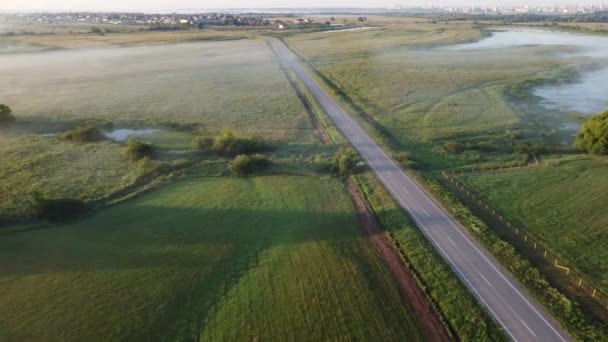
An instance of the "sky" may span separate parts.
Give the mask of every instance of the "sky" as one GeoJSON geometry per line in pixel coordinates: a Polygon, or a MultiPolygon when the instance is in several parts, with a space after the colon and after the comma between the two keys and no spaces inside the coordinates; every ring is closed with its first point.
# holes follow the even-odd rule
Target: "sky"
{"type": "MultiPolygon", "coordinates": [[[[387,8],[392,5],[411,6],[416,6],[433,4],[438,5],[476,5],[485,4],[489,6],[500,6],[554,4],[588,2],[593,0],[464,0],[414,0],[388,1],[382,0],[378,1],[368,0],[0,0],[0,10],[16,11],[21,10],[79,11],[87,10],[112,11],[131,11],[144,12],[165,11],[185,9],[248,8],[299,8],[322,7],[352,7],[387,8]]],[[[595,2],[603,2],[606,0],[598,0],[595,2]]]]}

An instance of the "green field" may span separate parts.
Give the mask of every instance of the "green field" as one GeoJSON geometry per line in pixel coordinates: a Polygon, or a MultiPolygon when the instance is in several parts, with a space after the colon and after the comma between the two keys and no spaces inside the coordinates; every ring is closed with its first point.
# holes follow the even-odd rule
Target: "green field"
{"type": "Polygon", "coordinates": [[[595,157],[570,157],[547,161],[544,167],[515,171],[469,175],[459,177],[471,188],[484,196],[490,204],[514,222],[521,223],[527,233],[564,259],[567,263],[591,278],[598,285],[608,290],[608,253],[605,248],[608,242],[605,229],[608,225],[608,216],[605,209],[608,202],[608,159],[595,157]]]}
{"type": "Polygon", "coordinates": [[[31,194],[38,191],[50,193],[54,197],[74,197],[89,200],[103,198],[133,183],[138,175],[134,165],[122,157],[123,142],[107,142],[92,144],[73,144],[60,141],[58,135],[73,127],[92,123],[109,133],[118,129],[156,129],[161,131],[140,138],[152,142],[166,152],[177,151],[181,154],[164,155],[164,159],[192,159],[192,155],[182,154],[189,150],[192,137],[199,133],[213,135],[223,128],[229,128],[242,135],[255,134],[286,148],[292,145],[303,146],[316,144],[316,135],[304,108],[276,63],[272,53],[263,40],[236,41],[186,43],[157,46],[137,46],[120,48],[72,49],[58,51],[0,55],[0,73],[8,86],[0,90],[1,101],[11,107],[17,120],[11,127],[0,129],[0,158],[5,166],[0,172],[0,216],[15,217],[30,214],[31,194]]]}
{"type": "Polygon", "coordinates": [[[575,63],[584,64],[581,60],[566,63],[555,55],[559,48],[547,46],[527,46],[510,48],[506,50],[460,51],[450,46],[481,39],[487,33],[465,23],[408,23],[365,32],[334,34],[308,34],[287,38],[288,44],[307,60],[311,68],[323,75],[329,83],[328,88],[337,89],[345,94],[341,101],[353,104],[354,110],[365,114],[383,128],[394,148],[414,153],[426,171],[499,160],[508,161],[516,158],[507,152],[513,142],[512,135],[549,142],[573,139],[557,128],[564,118],[539,106],[534,98],[517,92],[518,102],[510,101],[510,95],[530,82],[550,79],[567,74],[575,63]],[[482,153],[472,148],[459,155],[446,155],[440,146],[449,141],[458,141],[470,147],[483,142],[495,147],[497,153],[482,153]]]}
{"type": "Polygon", "coordinates": [[[211,178],[185,180],[132,201],[112,207],[80,222],[57,226],[45,226],[22,232],[5,232],[0,240],[0,262],[4,265],[0,271],[0,340],[92,340],[103,336],[104,340],[191,339],[211,340],[256,339],[297,339],[317,340],[340,339],[422,340],[416,321],[401,299],[388,271],[359,229],[354,210],[340,183],[334,180],[296,176],[268,176],[245,179],[211,178]]]}

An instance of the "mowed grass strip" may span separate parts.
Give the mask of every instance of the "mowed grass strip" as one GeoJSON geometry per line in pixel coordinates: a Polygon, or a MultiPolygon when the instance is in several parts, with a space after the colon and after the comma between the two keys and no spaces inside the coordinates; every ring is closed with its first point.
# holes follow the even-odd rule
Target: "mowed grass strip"
{"type": "Polygon", "coordinates": [[[608,290],[608,252],[606,248],[608,241],[608,214],[605,209],[608,204],[608,159],[599,157],[575,156],[546,161],[544,167],[516,171],[470,175],[460,177],[464,182],[483,197],[494,207],[515,222],[521,223],[527,232],[564,259],[563,263],[567,263],[590,277],[597,284],[608,290]]]}
{"type": "Polygon", "coordinates": [[[341,184],[335,180],[296,176],[268,176],[244,179],[216,178],[185,180],[100,212],[80,222],[3,235],[0,241],[0,340],[110,340],[173,340],[186,339],[219,340],[234,339],[287,340],[294,339],[323,340],[338,339],[423,340],[416,321],[400,297],[389,272],[360,231],[354,209],[341,184]]]}

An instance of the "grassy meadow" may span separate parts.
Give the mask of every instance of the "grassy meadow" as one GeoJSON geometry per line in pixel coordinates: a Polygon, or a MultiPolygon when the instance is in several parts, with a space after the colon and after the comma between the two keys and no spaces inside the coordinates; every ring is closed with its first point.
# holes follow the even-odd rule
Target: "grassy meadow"
{"type": "Polygon", "coordinates": [[[272,53],[263,40],[242,40],[238,41],[202,42],[117,48],[79,49],[16,54],[0,54],[0,72],[8,86],[0,88],[0,100],[12,108],[16,121],[12,126],[0,129],[0,159],[6,167],[0,170],[0,217],[27,216],[31,210],[31,195],[35,192],[44,192],[56,197],[70,197],[92,200],[105,197],[134,183],[138,177],[137,166],[122,157],[123,141],[109,141],[91,144],[75,144],[62,141],[59,136],[66,130],[87,124],[97,125],[105,134],[121,129],[156,129],[154,133],[137,138],[153,142],[164,153],[161,157],[168,160],[185,159],[199,161],[198,157],[186,153],[191,150],[190,142],[195,134],[213,135],[226,127],[242,135],[255,134],[286,148],[291,145],[304,146],[316,144],[316,136],[307,114],[283,73],[276,64],[272,53]]]}
{"type": "Polygon", "coordinates": [[[446,155],[441,147],[447,142],[456,141],[468,146],[486,143],[499,152],[510,148],[514,136],[530,139],[552,141],[572,138],[558,129],[562,118],[538,105],[534,96],[522,94],[521,89],[534,82],[544,81],[572,73],[574,62],[565,63],[554,54],[561,48],[546,46],[526,46],[494,51],[490,50],[458,50],[455,45],[482,39],[488,33],[475,27],[470,23],[436,23],[406,22],[364,32],[322,33],[293,36],[287,39],[288,44],[309,62],[311,67],[325,78],[329,88],[338,89],[344,95],[342,100],[366,115],[385,131],[395,148],[415,153],[424,170],[435,170],[464,165],[499,160],[508,161],[515,158],[507,153],[482,153],[472,148],[459,155],[446,155]],[[516,105],[509,97],[519,95],[516,105]]]}
{"type": "Polygon", "coordinates": [[[172,32],[131,34],[12,37],[27,46],[27,39],[49,41],[37,52],[0,54],[0,71],[7,86],[0,90],[0,100],[11,107],[17,122],[0,130],[0,158],[7,167],[0,170],[0,217],[31,217],[34,193],[43,192],[54,198],[76,198],[94,202],[118,194],[130,199],[102,201],[89,216],[67,223],[25,223],[0,229],[0,274],[0,340],[269,340],[425,340],[415,316],[401,296],[391,273],[361,230],[353,204],[339,179],[317,173],[310,165],[310,156],[334,153],[335,145],[322,146],[307,112],[263,39],[234,40],[239,35],[193,31],[178,35],[172,32]],[[228,158],[192,151],[191,142],[195,135],[213,136],[226,127],[240,136],[259,135],[276,148],[267,154],[274,164],[268,172],[249,178],[226,177],[228,158]],[[60,139],[64,131],[85,125],[95,125],[102,133],[114,136],[125,129],[148,130],[136,137],[157,147],[152,162],[188,166],[161,177],[164,181],[142,193],[143,163],[129,161],[124,154],[124,139],[77,144],[60,139]],[[184,42],[199,39],[212,41],[184,42]]]}
{"type": "Polygon", "coordinates": [[[359,229],[354,209],[341,184],[337,180],[298,176],[264,176],[244,179],[215,177],[188,179],[102,211],[82,221],[58,226],[42,226],[37,229],[3,233],[0,242],[0,260],[4,266],[0,272],[0,338],[23,340],[90,340],[102,337],[112,340],[165,340],[302,339],[313,340],[346,339],[423,340],[415,320],[400,297],[389,272],[359,229]]]}
{"type": "Polygon", "coordinates": [[[584,157],[575,156],[545,161],[545,166],[537,168],[495,173],[488,173],[460,176],[460,179],[472,189],[483,195],[489,203],[512,221],[523,224],[527,233],[557,254],[570,265],[587,275],[598,285],[608,291],[608,255],[606,251],[606,233],[605,229],[608,225],[608,217],[605,213],[605,208],[608,201],[608,159],[597,157],[584,157]]]}

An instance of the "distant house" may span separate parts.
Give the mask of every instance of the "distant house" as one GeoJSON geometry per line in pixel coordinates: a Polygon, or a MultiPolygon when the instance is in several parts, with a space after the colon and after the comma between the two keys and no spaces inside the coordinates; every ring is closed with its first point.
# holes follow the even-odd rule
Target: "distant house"
{"type": "Polygon", "coordinates": [[[278,24],[277,29],[281,30],[285,30],[283,29],[285,28],[283,24],[278,24]]]}
{"type": "Polygon", "coordinates": [[[299,19],[295,19],[292,21],[296,24],[302,24],[306,22],[306,20],[305,19],[297,18],[299,19]]]}

